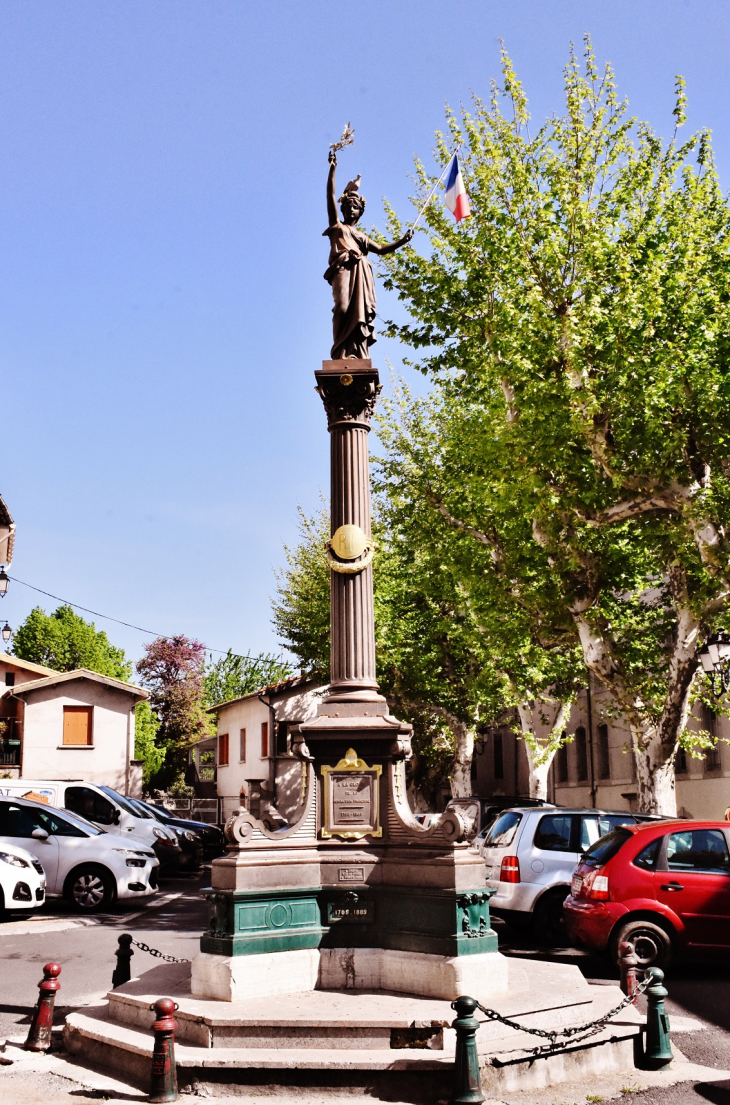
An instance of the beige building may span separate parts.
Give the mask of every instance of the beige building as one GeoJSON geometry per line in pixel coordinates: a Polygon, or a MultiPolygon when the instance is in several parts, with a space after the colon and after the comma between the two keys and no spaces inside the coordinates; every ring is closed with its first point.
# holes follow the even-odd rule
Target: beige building
{"type": "Polygon", "coordinates": [[[134,759],[135,705],[149,695],[139,687],[84,669],[63,673],[0,653],[0,719],[3,729],[0,745],[0,776],[38,779],[79,780],[108,785],[124,793],[141,794],[141,763],[134,759]]]}
{"type": "MultiPolygon", "coordinates": [[[[575,738],[554,757],[548,779],[548,798],[561,806],[639,811],[635,772],[628,728],[622,720],[611,716],[613,701],[599,683],[592,679],[590,691],[581,692],[572,709],[566,729],[575,738]]],[[[723,819],[730,802],[730,744],[730,720],[696,708],[688,727],[710,731],[719,738],[715,748],[696,758],[680,750],[676,766],[677,806],[679,815],[694,818],[723,819]]],[[[528,768],[524,744],[506,725],[490,731],[478,745],[472,767],[473,793],[486,795],[529,795],[528,768]]]]}
{"type": "Polygon", "coordinates": [[[234,809],[244,805],[258,816],[276,812],[286,822],[292,817],[300,802],[302,779],[302,764],[291,755],[290,728],[315,716],[318,704],[327,688],[303,677],[296,677],[210,708],[217,719],[217,736],[197,743],[193,757],[199,777],[206,778],[203,769],[205,751],[214,749],[217,793],[221,800],[221,816],[224,820],[234,809]]]}

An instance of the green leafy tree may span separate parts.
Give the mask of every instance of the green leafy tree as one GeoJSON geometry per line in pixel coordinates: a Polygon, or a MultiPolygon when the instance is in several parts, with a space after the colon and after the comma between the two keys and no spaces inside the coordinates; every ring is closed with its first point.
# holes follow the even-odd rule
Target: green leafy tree
{"type": "MultiPolygon", "coordinates": [[[[501,87],[494,83],[488,103],[475,98],[472,112],[447,116],[452,140],[464,142],[461,152],[473,216],[457,226],[436,202],[426,210],[427,254],[408,248],[386,258],[387,282],[407,307],[411,320],[389,328],[416,352],[415,364],[433,384],[427,406],[400,429],[392,456],[414,500],[428,506],[440,541],[451,530],[447,561],[476,586],[491,573],[502,579],[515,602],[542,616],[545,643],[577,646],[586,665],[612,694],[630,729],[641,807],[647,811],[675,813],[674,760],[679,745],[692,749],[702,739],[685,728],[692,697],[698,691],[698,650],[710,632],[727,627],[730,590],[730,468],[727,461],[730,432],[730,211],[719,187],[707,131],[678,140],[685,115],[684,83],[678,78],[673,137],[665,143],[618,100],[610,67],[600,73],[588,42],[582,66],[572,53],[565,71],[566,111],[530,131],[526,97],[508,57],[503,53],[501,87]]],[[[446,164],[449,144],[439,135],[436,156],[446,164]]],[[[433,183],[419,164],[422,193],[433,183]]]]}
{"type": "MultiPolygon", "coordinates": [[[[426,508],[408,495],[408,485],[390,481],[385,476],[377,482],[373,525],[379,546],[374,571],[377,670],[380,687],[397,713],[414,724],[413,780],[431,802],[447,777],[455,797],[471,794],[471,762],[479,730],[501,718],[507,709],[523,703],[521,717],[531,725],[525,737],[533,768],[535,794],[544,789],[549,761],[564,737],[562,724],[577,684],[566,682],[570,661],[558,671],[564,680],[553,726],[545,734],[533,720],[533,703],[528,710],[525,686],[533,698],[540,693],[542,714],[554,703],[544,700],[548,691],[555,695],[556,661],[549,652],[537,649],[528,670],[524,662],[529,643],[515,638],[518,626],[501,611],[494,620],[494,595],[489,610],[475,587],[465,587],[463,575],[446,562],[434,537],[433,520],[426,508]],[[479,621],[479,613],[500,632],[491,634],[479,621]],[[510,657],[516,667],[510,678],[510,657]]],[[[305,667],[326,674],[329,664],[329,570],[322,549],[329,532],[326,509],[312,519],[302,518],[300,546],[287,550],[288,568],[280,577],[273,621],[282,639],[305,667]]]]}
{"type": "Polygon", "coordinates": [[[219,660],[214,661],[210,659],[205,668],[204,681],[204,703],[209,707],[246,695],[262,687],[288,679],[293,673],[291,666],[272,654],[262,653],[257,656],[239,656],[228,650],[227,654],[219,660]]]}
{"type": "Polygon", "coordinates": [[[164,761],[165,751],[157,742],[157,735],[160,725],[159,719],[152,709],[149,702],[144,701],[137,704],[135,711],[135,758],[143,761],[143,782],[146,788],[151,786],[164,761]]]}
{"type": "Polygon", "coordinates": [[[53,613],[48,615],[39,607],[35,607],[14,633],[12,653],[19,658],[40,664],[61,672],[82,668],[125,681],[130,679],[132,672],[132,663],[126,660],[124,651],[110,643],[105,632],[97,630],[94,623],[85,621],[69,605],[62,605],[53,613]]]}

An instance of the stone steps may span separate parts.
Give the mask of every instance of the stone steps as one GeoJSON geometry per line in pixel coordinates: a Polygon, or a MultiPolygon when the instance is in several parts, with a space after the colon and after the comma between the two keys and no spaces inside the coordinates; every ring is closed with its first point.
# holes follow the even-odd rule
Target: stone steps
{"type": "MultiPolygon", "coordinates": [[[[266,1093],[290,1093],[294,1086],[305,1098],[332,1088],[370,1093],[374,1099],[411,1101],[428,1105],[451,1095],[455,1034],[449,1027],[454,1015],[449,1002],[382,992],[314,992],[283,997],[262,997],[242,1004],[192,999],[185,965],[163,965],[109,994],[107,1001],[68,1016],[64,1037],[67,1049],[80,1063],[115,1074],[144,1089],[148,1086],[153,1040],[151,1003],[162,995],[178,1001],[176,1059],[182,1087],[207,1087],[211,1093],[231,1093],[241,1086],[266,1087],[266,1093]]],[[[535,1054],[545,1040],[490,1021],[476,1034],[484,1089],[494,1092],[545,1085],[608,1070],[631,1072],[640,1017],[630,1008],[603,1030],[550,1054],[535,1054]]],[[[525,977],[516,968],[513,982],[532,984],[489,1003],[501,1013],[530,1026],[547,1029],[589,1022],[616,1006],[622,997],[616,986],[589,986],[574,966],[531,963],[525,977]]]]}

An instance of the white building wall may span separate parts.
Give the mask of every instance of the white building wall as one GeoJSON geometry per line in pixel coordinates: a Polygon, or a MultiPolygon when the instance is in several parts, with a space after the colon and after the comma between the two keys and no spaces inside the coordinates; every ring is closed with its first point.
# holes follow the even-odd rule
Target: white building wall
{"type": "Polygon", "coordinates": [[[134,754],[134,698],[126,693],[108,688],[91,680],[80,679],[26,693],[23,742],[22,777],[36,779],[81,780],[107,785],[124,792],[129,782],[128,765],[134,754]],[[63,746],[63,709],[64,705],[88,705],[93,707],[93,744],[89,746],[63,746]]]}

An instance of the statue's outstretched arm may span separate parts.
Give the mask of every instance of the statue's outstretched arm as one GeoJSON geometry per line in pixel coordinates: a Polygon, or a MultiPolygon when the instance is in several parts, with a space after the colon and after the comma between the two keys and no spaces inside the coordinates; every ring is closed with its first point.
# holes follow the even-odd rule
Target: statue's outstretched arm
{"type": "Polygon", "coordinates": [[[335,152],[330,150],[328,157],[330,167],[329,170],[327,184],[327,206],[329,226],[335,225],[338,221],[338,216],[336,202],[336,185],[335,180],[337,160],[335,152]]]}
{"type": "Polygon", "coordinates": [[[410,242],[414,235],[413,229],[409,229],[401,238],[394,242],[382,246],[372,242],[369,247],[370,251],[382,256],[393,252],[410,242]]]}

